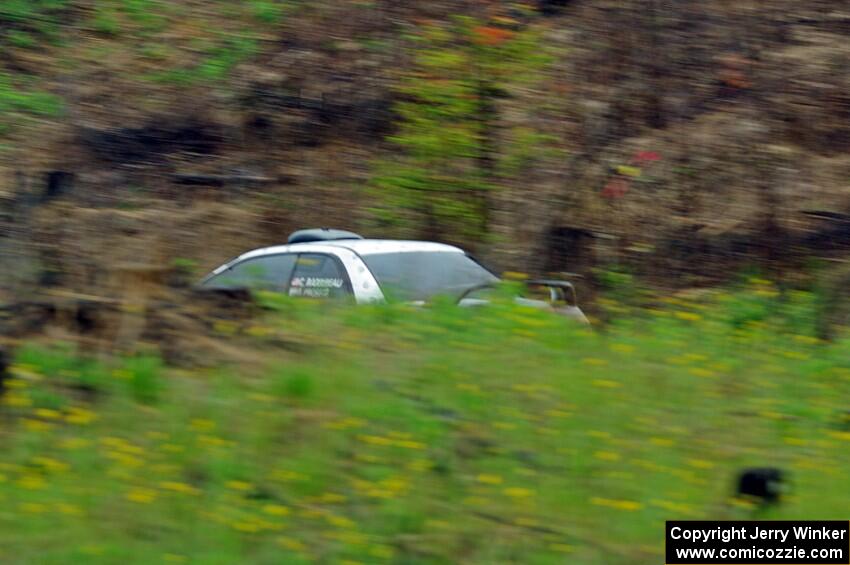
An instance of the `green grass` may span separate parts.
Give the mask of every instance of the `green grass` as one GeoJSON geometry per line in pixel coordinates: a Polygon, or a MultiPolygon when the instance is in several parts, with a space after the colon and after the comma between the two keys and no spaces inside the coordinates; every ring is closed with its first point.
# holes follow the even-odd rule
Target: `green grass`
{"type": "Polygon", "coordinates": [[[811,337],[811,296],[799,292],[780,297],[772,286],[757,280],[745,289],[697,302],[673,299],[651,310],[602,301],[618,317],[603,331],[590,331],[542,312],[499,304],[485,310],[460,310],[444,303],[425,310],[402,306],[350,307],[270,299],[275,311],[241,332],[228,323],[217,324],[224,337],[264,361],[258,367],[231,365],[203,371],[167,370],[151,356],[98,363],[78,360],[67,348],[29,346],[19,352],[11,388],[1,404],[3,450],[0,459],[0,558],[3,563],[401,563],[410,564],[477,563],[662,563],[664,519],[845,519],[850,497],[850,434],[844,419],[850,387],[850,340],[827,345],[811,337]],[[791,473],[793,491],[779,507],[763,510],[730,497],[736,472],[748,466],[778,466],[791,473]],[[73,394],[62,382],[93,371],[101,394],[91,399],[73,394]],[[278,347],[284,340],[302,347],[278,347]]]}
{"type": "Polygon", "coordinates": [[[10,132],[12,128],[24,119],[31,116],[48,117],[57,117],[61,115],[63,110],[63,102],[61,98],[55,95],[22,85],[13,81],[11,77],[0,70],[0,135],[4,135],[10,132]]]}

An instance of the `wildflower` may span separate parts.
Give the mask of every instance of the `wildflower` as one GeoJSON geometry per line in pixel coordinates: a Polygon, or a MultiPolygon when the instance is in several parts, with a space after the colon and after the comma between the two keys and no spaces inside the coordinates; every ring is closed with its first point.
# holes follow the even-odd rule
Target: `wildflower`
{"type": "Polygon", "coordinates": [[[365,425],[365,421],[361,419],[357,418],[349,417],[334,422],[330,422],[323,424],[323,427],[330,429],[335,429],[340,430],[356,428],[362,427],[365,425]]]}
{"type": "Polygon", "coordinates": [[[603,388],[618,388],[622,386],[622,384],[615,381],[604,379],[594,379],[591,384],[596,387],[603,388]]]}
{"type": "Polygon", "coordinates": [[[54,505],[57,511],[62,514],[73,516],[79,516],[83,514],[83,511],[78,507],[74,505],[67,503],[61,502],[54,505]]]}
{"type": "Polygon", "coordinates": [[[688,459],[687,462],[690,466],[700,469],[710,469],[715,467],[715,464],[713,462],[701,459],[688,459]]]}
{"type": "Polygon", "coordinates": [[[46,484],[45,480],[41,476],[35,475],[24,475],[16,481],[16,486],[29,490],[40,490],[45,488],[46,484]]]}
{"type": "Polygon", "coordinates": [[[492,426],[498,429],[509,430],[517,429],[516,428],[516,424],[509,422],[493,422],[492,426]]]}
{"type": "Polygon", "coordinates": [[[91,445],[91,441],[86,439],[75,437],[64,438],[59,444],[59,447],[63,449],[70,450],[74,450],[83,448],[91,445]]]}
{"type": "Polygon", "coordinates": [[[477,478],[478,481],[485,484],[493,484],[491,485],[501,484],[503,481],[502,477],[497,475],[487,474],[479,474],[477,478]]]}
{"type": "Polygon", "coordinates": [[[330,524],[337,527],[346,528],[353,528],[356,526],[355,522],[345,516],[341,516],[329,513],[325,517],[326,521],[330,524]]]}
{"type": "Polygon", "coordinates": [[[693,515],[696,513],[688,504],[678,503],[664,500],[654,499],[649,502],[652,505],[672,513],[683,515],[693,515]]]}
{"type": "Polygon", "coordinates": [[[305,544],[304,544],[298,540],[288,537],[282,536],[277,538],[277,542],[282,546],[287,549],[294,551],[304,551],[306,548],[305,544]]]}
{"type": "Polygon", "coordinates": [[[70,424],[79,425],[85,425],[90,423],[96,419],[95,413],[90,410],[76,407],[70,407],[65,416],[65,421],[70,424]]]}
{"type": "Polygon", "coordinates": [[[252,487],[251,483],[243,481],[236,480],[226,481],[225,485],[227,488],[238,491],[249,491],[252,487]]]}
{"type": "Polygon", "coordinates": [[[396,446],[401,447],[406,449],[421,450],[425,449],[427,447],[426,444],[420,442],[409,440],[397,440],[395,443],[396,446]]]}
{"type": "Polygon", "coordinates": [[[640,510],[643,506],[641,503],[628,500],[624,500],[610,499],[598,497],[593,497],[590,501],[592,505],[602,506],[625,511],[635,511],[640,510]]]}
{"type": "Polygon", "coordinates": [[[506,495],[512,498],[526,498],[531,497],[534,493],[529,489],[521,487],[510,487],[504,489],[503,492],[506,495]]]}
{"type": "Polygon", "coordinates": [[[200,493],[199,489],[186,483],[174,481],[164,481],[159,483],[160,488],[178,493],[196,495],[200,493]]]}
{"type": "Polygon", "coordinates": [[[262,507],[262,511],[269,515],[276,516],[285,516],[291,513],[288,507],[276,504],[268,504],[262,507]]]}
{"type": "Polygon", "coordinates": [[[603,366],[608,364],[608,360],[597,358],[583,358],[581,362],[588,365],[597,366],[603,366]]]}
{"type": "Polygon", "coordinates": [[[204,445],[215,447],[223,447],[229,445],[231,442],[219,437],[215,436],[206,435],[202,435],[198,437],[198,442],[204,445]]]}
{"type": "Polygon", "coordinates": [[[22,512],[33,514],[40,514],[46,512],[47,508],[44,504],[38,503],[23,503],[19,505],[22,512]]]}
{"type": "Polygon", "coordinates": [[[375,545],[368,550],[371,556],[382,559],[390,559],[394,556],[394,551],[392,547],[385,545],[375,545]]]}
{"type": "Polygon", "coordinates": [[[427,471],[433,468],[433,463],[426,459],[416,459],[410,462],[405,466],[408,470],[416,472],[420,472],[427,471]]]}
{"type": "Polygon", "coordinates": [[[35,411],[35,415],[40,418],[47,420],[56,420],[61,417],[61,413],[55,410],[51,409],[44,408],[40,408],[35,411]]]}
{"type": "Polygon", "coordinates": [[[702,320],[702,316],[698,314],[691,312],[679,311],[674,314],[678,319],[688,321],[692,321],[694,322],[702,320]]]}
{"type": "Polygon", "coordinates": [[[47,471],[52,472],[63,472],[69,469],[69,465],[65,463],[52,458],[44,457],[33,457],[33,463],[42,467],[47,471]]]}
{"type": "Polygon", "coordinates": [[[216,424],[213,420],[207,419],[196,418],[191,421],[190,425],[193,430],[206,432],[214,430],[216,428],[216,424]]]}
{"type": "Polygon", "coordinates": [[[127,500],[141,504],[149,504],[156,500],[157,496],[155,491],[143,488],[135,488],[128,492],[126,495],[127,500]]]}
{"type": "Polygon", "coordinates": [[[562,543],[552,543],[548,546],[550,550],[563,553],[569,553],[574,551],[574,547],[570,545],[562,543]]]}
{"type": "Polygon", "coordinates": [[[18,394],[13,392],[9,392],[4,396],[2,401],[6,406],[10,406],[14,408],[25,408],[32,405],[32,401],[29,397],[22,394],[18,394]]]}

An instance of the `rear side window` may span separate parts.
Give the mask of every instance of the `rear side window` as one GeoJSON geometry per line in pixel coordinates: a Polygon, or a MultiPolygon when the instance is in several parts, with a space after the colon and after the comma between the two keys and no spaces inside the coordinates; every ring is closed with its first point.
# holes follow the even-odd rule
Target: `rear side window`
{"type": "Polygon", "coordinates": [[[300,254],[297,260],[288,293],[292,296],[300,296],[322,298],[334,298],[347,296],[351,295],[351,285],[345,269],[339,260],[335,257],[323,254],[300,254]]]}
{"type": "Polygon", "coordinates": [[[460,252],[427,251],[423,252],[401,252],[366,255],[362,258],[375,277],[385,295],[398,300],[427,300],[437,295],[445,295],[458,297],[472,288],[496,283],[498,279],[470,257],[460,252]]]}
{"type": "Polygon", "coordinates": [[[296,263],[296,254],[280,254],[248,259],[237,264],[220,274],[206,281],[203,286],[209,288],[248,288],[254,290],[264,290],[282,292],[286,291],[296,263]]]}

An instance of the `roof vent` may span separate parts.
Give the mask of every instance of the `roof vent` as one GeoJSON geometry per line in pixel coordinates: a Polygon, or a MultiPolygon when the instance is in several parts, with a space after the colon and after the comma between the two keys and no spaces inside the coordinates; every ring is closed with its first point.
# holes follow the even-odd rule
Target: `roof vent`
{"type": "Polygon", "coordinates": [[[288,239],[288,244],[292,244],[314,242],[343,240],[362,239],[363,237],[353,232],[342,230],[326,228],[318,228],[316,229],[306,229],[293,232],[288,239]]]}

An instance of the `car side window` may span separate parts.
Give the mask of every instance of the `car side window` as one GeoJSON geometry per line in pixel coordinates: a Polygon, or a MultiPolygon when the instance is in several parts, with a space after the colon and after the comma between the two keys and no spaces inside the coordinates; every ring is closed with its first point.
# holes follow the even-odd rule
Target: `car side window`
{"type": "Polygon", "coordinates": [[[248,259],[237,264],[207,281],[203,286],[209,288],[248,288],[254,290],[265,290],[281,292],[286,291],[296,263],[297,254],[286,254],[272,255],[248,259]]]}
{"type": "Polygon", "coordinates": [[[344,267],[338,258],[330,255],[317,253],[305,253],[298,256],[289,288],[289,295],[322,298],[335,298],[348,296],[352,293],[350,281],[344,267]]]}

